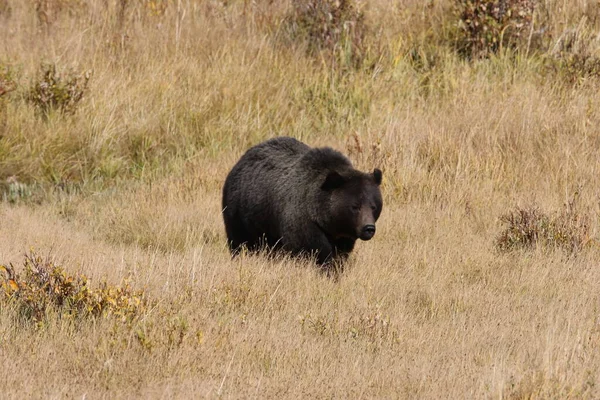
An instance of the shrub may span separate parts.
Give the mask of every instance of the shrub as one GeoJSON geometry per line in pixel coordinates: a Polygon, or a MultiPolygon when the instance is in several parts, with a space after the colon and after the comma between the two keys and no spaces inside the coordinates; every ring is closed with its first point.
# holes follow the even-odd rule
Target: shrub
{"type": "Polygon", "coordinates": [[[563,211],[552,216],[545,213],[536,207],[522,208],[518,207],[500,217],[500,221],[506,226],[496,240],[496,247],[502,251],[510,251],[518,249],[531,249],[540,246],[555,248],[562,248],[570,253],[574,253],[582,249],[590,240],[588,218],[576,212],[571,202],[563,211]]]}
{"type": "Polygon", "coordinates": [[[87,90],[90,73],[89,71],[79,74],[70,71],[63,75],[58,72],[55,64],[51,63],[45,63],[41,66],[39,76],[29,92],[28,99],[45,117],[53,110],[57,110],[64,113],[74,113],[77,107],[87,90]]]}
{"type": "Polygon", "coordinates": [[[3,135],[1,131],[6,121],[7,115],[7,94],[13,91],[17,88],[16,78],[14,70],[10,67],[0,62],[0,141],[3,135]]]}
{"type": "Polygon", "coordinates": [[[25,255],[23,275],[17,273],[13,265],[4,266],[0,265],[0,295],[0,302],[14,304],[20,317],[39,323],[43,321],[47,311],[56,310],[61,317],[95,317],[105,315],[111,315],[126,321],[134,319],[147,307],[147,301],[142,291],[134,291],[127,282],[122,286],[112,286],[103,281],[97,289],[90,288],[90,281],[83,275],[69,275],[59,266],[49,259],[44,259],[34,253],[25,255]]]}
{"type": "Polygon", "coordinates": [[[26,199],[30,199],[33,195],[33,186],[18,181],[18,179],[14,176],[9,176],[5,182],[0,182],[0,192],[2,193],[1,200],[8,203],[14,204],[22,200],[26,199]]]}
{"type": "Polygon", "coordinates": [[[550,64],[552,69],[565,79],[566,82],[573,84],[577,84],[589,78],[600,78],[600,58],[584,54],[568,54],[555,59],[550,64]]]}
{"type": "Polygon", "coordinates": [[[14,71],[8,66],[0,64],[0,97],[1,97],[15,90],[17,86],[16,84],[14,71]]]}
{"type": "Polygon", "coordinates": [[[457,13],[462,34],[458,41],[459,51],[466,56],[474,58],[484,57],[496,52],[501,48],[516,48],[529,43],[530,35],[532,28],[536,0],[457,0],[457,13]]]}
{"type": "Polygon", "coordinates": [[[569,29],[562,33],[549,53],[548,62],[547,64],[553,72],[558,73],[567,83],[576,84],[588,78],[600,78],[600,58],[598,53],[600,46],[600,40],[595,32],[589,28],[584,17],[576,29],[569,29]]]}
{"type": "Polygon", "coordinates": [[[311,55],[324,55],[328,61],[355,66],[359,65],[363,58],[363,44],[366,32],[366,26],[363,10],[352,0],[293,0],[291,13],[286,17],[284,24],[290,39],[305,46],[307,51],[311,55]]]}

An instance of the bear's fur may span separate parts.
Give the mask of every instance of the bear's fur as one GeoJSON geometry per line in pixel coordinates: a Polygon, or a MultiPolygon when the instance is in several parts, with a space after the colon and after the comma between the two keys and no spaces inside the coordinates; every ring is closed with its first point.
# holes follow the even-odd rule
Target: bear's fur
{"type": "Polygon", "coordinates": [[[375,234],[375,223],[382,211],[382,199],[379,186],[383,175],[377,168],[373,173],[364,173],[353,168],[351,162],[342,154],[330,148],[312,148],[290,137],[279,137],[267,141],[250,148],[241,158],[228,175],[223,190],[223,215],[230,251],[235,255],[244,245],[252,252],[266,245],[269,249],[280,250],[296,255],[303,254],[315,256],[318,264],[327,264],[336,260],[344,260],[353,249],[356,239],[368,240],[375,234]]]}

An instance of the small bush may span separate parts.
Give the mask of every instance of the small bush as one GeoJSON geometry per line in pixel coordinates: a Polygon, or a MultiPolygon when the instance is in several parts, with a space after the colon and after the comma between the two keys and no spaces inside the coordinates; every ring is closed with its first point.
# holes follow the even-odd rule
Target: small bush
{"type": "Polygon", "coordinates": [[[0,191],[2,194],[1,198],[3,202],[15,204],[22,200],[32,198],[34,190],[32,186],[18,181],[14,175],[6,179],[5,183],[0,182],[0,191]]]}
{"type": "Polygon", "coordinates": [[[8,66],[0,64],[0,98],[5,95],[15,90],[17,86],[16,84],[16,80],[14,71],[8,66]]]}
{"type": "Polygon", "coordinates": [[[39,76],[29,92],[28,99],[42,114],[46,116],[53,110],[71,114],[75,112],[77,107],[87,90],[90,73],[89,71],[79,74],[70,71],[63,75],[58,72],[55,64],[51,63],[44,63],[41,67],[39,76]]]}
{"type": "Polygon", "coordinates": [[[459,49],[461,53],[469,57],[476,58],[484,57],[496,52],[501,48],[516,48],[528,44],[532,26],[536,0],[458,0],[457,11],[462,34],[458,41],[459,49]]]}
{"type": "Polygon", "coordinates": [[[43,321],[47,311],[56,310],[61,317],[69,317],[76,318],[109,315],[116,317],[125,321],[134,319],[147,307],[147,301],[142,291],[134,291],[127,282],[119,287],[102,282],[99,287],[95,289],[91,288],[89,280],[84,275],[68,275],[61,267],[56,265],[50,259],[45,259],[33,253],[25,256],[23,275],[17,273],[13,265],[5,266],[0,265],[0,296],[0,302],[14,304],[20,317],[39,323],[43,321]]]}
{"type": "Polygon", "coordinates": [[[571,84],[578,84],[590,78],[596,79],[600,78],[600,58],[594,57],[589,55],[575,54],[571,54],[551,60],[550,68],[559,75],[564,78],[565,81],[571,84]]]}
{"type": "Polygon", "coordinates": [[[352,0],[293,0],[291,13],[287,17],[284,22],[289,37],[292,41],[306,46],[307,52],[311,55],[324,55],[328,60],[345,65],[358,66],[363,58],[363,44],[366,32],[366,26],[363,10],[352,0]]]}
{"type": "Polygon", "coordinates": [[[553,216],[546,214],[536,207],[524,208],[519,207],[501,216],[500,220],[506,227],[496,240],[496,247],[501,251],[510,251],[518,249],[531,249],[540,246],[555,248],[561,248],[571,253],[581,250],[590,240],[588,219],[575,211],[571,204],[563,211],[553,216]]]}
{"type": "Polygon", "coordinates": [[[565,81],[572,84],[577,84],[588,78],[600,78],[600,39],[594,31],[589,27],[584,17],[576,29],[567,29],[557,40],[555,44],[549,53],[548,61],[547,65],[565,81]]]}
{"type": "MultiPolygon", "coordinates": [[[[0,62],[0,139],[2,139],[3,135],[2,131],[6,123],[7,115],[8,94],[13,91],[17,88],[16,75],[13,69],[9,66],[0,62]]],[[[0,145],[0,154],[2,149],[0,145]]]]}

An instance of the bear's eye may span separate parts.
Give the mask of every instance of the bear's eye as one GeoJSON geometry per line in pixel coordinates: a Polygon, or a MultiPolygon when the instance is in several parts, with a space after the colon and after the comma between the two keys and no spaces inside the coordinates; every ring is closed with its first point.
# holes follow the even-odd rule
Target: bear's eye
{"type": "Polygon", "coordinates": [[[352,207],[351,207],[353,211],[359,211],[360,209],[360,205],[352,205],[352,207]]]}
{"type": "Polygon", "coordinates": [[[377,207],[374,205],[372,205],[371,208],[372,211],[376,211],[377,207]]]}

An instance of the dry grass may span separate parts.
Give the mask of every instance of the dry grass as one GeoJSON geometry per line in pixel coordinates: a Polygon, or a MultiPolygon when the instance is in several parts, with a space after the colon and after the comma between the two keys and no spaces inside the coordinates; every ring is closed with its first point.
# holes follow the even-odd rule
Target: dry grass
{"type": "Polygon", "coordinates": [[[50,257],[70,275],[85,274],[91,281],[117,285],[128,277],[133,290],[143,290],[152,305],[127,324],[99,314],[74,321],[52,308],[44,311],[43,324],[23,323],[13,302],[0,301],[0,383],[4,397],[181,398],[206,397],[435,398],[599,398],[600,375],[599,252],[597,244],[600,186],[600,101],[598,76],[568,60],[582,54],[592,62],[598,55],[599,17],[586,1],[562,2],[543,1],[532,24],[544,24],[548,46],[531,55],[505,50],[481,60],[466,61],[455,49],[456,19],[451,1],[370,2],[364,10],[369,29],[360,46],[366,62],[344,70],[281,40],[281,23],[291,10],[285,1],[110,1],[42,0],[34,2],[0,0],[0,71],[10,71],[10,89],[0,99],[0,264],[20,266],[30,248],[50,257]],[[385,205],[374,241],[359,244],[340,280],[327,279],[302,261],[246,256],[231,260],[226,248],[220,209],[220,188],[229,169],[248,146],[275,135],[291,135],[315,145],[331,145],[347,152],[360,169],[383,168],[385,205]],[[577,215],[554,230],[575,233],[576,257],[569,246],[523,246],[511,252],[497,252],[496,241],[504,227],[500,218],[518,206],[536,204],[543,210],[562,210],[578,192],[577,215]],[[54,63],[63,71],[91,71],[86,92],[71,113],[50,113],[43,119],[27,99],[42,63],[54,63]],[[563,46],[568,35],[575,36],[576,46],[563,46]]]}

